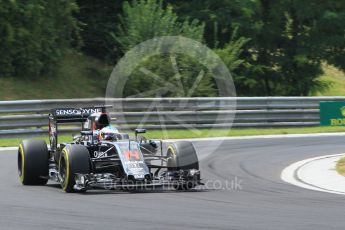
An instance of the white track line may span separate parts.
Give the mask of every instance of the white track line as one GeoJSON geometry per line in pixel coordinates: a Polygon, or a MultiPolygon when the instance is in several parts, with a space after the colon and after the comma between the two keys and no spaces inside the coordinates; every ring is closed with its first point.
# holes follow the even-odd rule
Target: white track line
{"type": "Polygon", "coordinates": [[[336,161],[342,157],[344,153],[340,154],[336,154],[306,159],[292,164],[284,169],[281,174],[281,179],[286,182],[303,188],[318,191],[330,193],[337,194],[345,195],[345,177],[341,176],[337,173],[335,169],[336,161]]]}
{"type": "Polygon", "coordinates": [[[0,151],[9,151],[18,150],[18,147],[0,147],[0,151]]]}

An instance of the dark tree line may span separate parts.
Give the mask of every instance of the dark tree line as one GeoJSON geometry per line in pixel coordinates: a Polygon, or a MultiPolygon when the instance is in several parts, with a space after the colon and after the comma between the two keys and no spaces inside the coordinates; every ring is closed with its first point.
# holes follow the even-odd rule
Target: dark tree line
{"type": "MultiPolygon", "coordinates": [[[[128,49],[137,43],[153,36],[182,34],[194,38],[201,36],[200,40],[216,51],[225,61],[233,75],[238,95],[258,96],[271,95],[308,95],[328,86],[318,78],[322,73],[321,63],[326,62],[345,71],[345,0],[330,1],[314,0],[192,0],[188,1],[180,0],[131,0],[127,1],[119,0],[0,0],[0,76],[21,76],[34,77],[46,72],[54,72],[54,68],[62,58],[66,50],[80,50],[85,54],[102,60],[110,64],[115,64],[128,49]],[[147,7],[157,7],[167,16],[176,20],[175,24],[166,22],[170,29],[164,30],[160,26],[164,21],[159,15],[150,13],[143,14],[139,12],[150,12],[147,7]],[[187,28],[181,29],[184,24],[187,28]],[[146,22],[151,23],[148,27],[146,22]]],[[[139,86],[142,80],[135,79],[139,86]]],[[[203,87],[212,87],[208,83],[203,87]]]]}
{"type": "Polygon", "coordinates": [[[63,57],[66,50],[80,41],[78,33],[78,22],[72,15],[78,8],[73,0],[55,1],[57,0],[0,0],[0,77],[7,76],[34,77],[53,72],[63,57]]]}
{"type": "Polygon", "coordinates": [[[190,1],[170,0],[171,4],[176,4],[178,12],[186,17],[192,17],[206,21],[205,40],[210,47],[223,47],[236,27],[240,35],[250,39],[242,56],[247,62],[238,71],[245,77],[236,83],[236,88],[241,95],[307,95],[328,85],[321,81],[317,78],[322,74],[321,64],[322,60],[345,71],[345,1],[297,0],[258,0],[254,1],[244,0],[240,1],[226,0],[210,0],[200,1],[194,0],[190,1]]]}

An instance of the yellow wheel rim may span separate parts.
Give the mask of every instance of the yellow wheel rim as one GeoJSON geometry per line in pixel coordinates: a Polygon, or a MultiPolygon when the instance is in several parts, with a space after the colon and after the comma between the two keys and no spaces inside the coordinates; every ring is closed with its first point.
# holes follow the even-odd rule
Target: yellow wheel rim
{"type": "MultiPolygon", "coordinates": [[[[66,191],[69,183],[70,178],[68,177],[70,177],[69,166],[68,152],[66,148],[65,147],[62,151],[62,153],[64,157],[63,156],[65,163],[66,170],[65,172],[65,176],[62,186],[63,190],[66,191]]],[[[62,157],[60,157],[59,165],[60,171],[61,169],[61,163],[62,157]]]]}
{"type": "Polygon", "coordinates": [[[19,151],[21,155],[21,172],[20,179],[21,183],[24,183],[24,179],[25,173],[24,174],[25,164],[24,153],[23,148],[21,143],[19,146],[19,151]]]}

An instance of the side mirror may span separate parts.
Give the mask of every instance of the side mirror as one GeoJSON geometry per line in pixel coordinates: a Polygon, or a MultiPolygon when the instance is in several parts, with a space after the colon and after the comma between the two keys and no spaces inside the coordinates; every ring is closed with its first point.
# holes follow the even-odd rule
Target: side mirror
{"type": "Polygon", "coordinates": [[[137,128],[133,131],[135,131],[135,138],[137,142],[138,140],[138,138],[137,137],[139,133],[146,133],[146,129],[137,128]]]}
{"type": "Polygon", "coordinates": [[[146,133],[146,129],[136,128],[135,131],[136,134],[141,133],[146,133]]]}

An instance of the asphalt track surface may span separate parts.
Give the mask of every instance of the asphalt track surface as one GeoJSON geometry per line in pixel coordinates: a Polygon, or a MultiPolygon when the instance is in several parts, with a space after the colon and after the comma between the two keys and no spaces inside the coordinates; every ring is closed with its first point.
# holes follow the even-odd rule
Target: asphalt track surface
{"type": "MultiPolygon", "coordinates": [[[[52,184],[41,187],[20,185],[16,167],[16,155],[15,151],[0,152],[0,230],[30,229],[35,230],[64,229],[69,230],[84,229],[165,229],[262,229],[266,230],[293,229],[344,229],[345,219],[344,220],[345,201],[344,196],[308,190],[285,183],[280,180],[280,173],[285,167],[294,162],[307,158],[345,152],[345,137],[300,137],[294,138],[236,140],[223,141],[217,151],[206,158],[201,163],[202,176],[207,183],[208,190],[200,188],[190,192],[158,191],[131,193],[108,191],[90,191],[85,194],[67,194],[62,192],[59,186],[52,184]],[[231,181],[238,184],[231,187],[231,181]],[[224,189],[220,188],[220,182],[224,189]]],[[[200,156],[208,153],[208,146],[216,142],[197,142],[195,145],[200,156]]]]}

